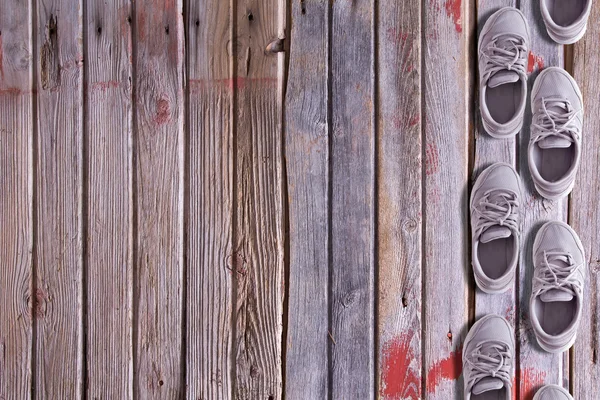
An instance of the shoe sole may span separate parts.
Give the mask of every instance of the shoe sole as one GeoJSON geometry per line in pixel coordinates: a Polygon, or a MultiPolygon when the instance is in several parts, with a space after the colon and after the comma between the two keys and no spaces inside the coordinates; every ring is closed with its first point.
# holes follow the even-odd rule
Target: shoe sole
{"type": "Polygon", "coordinates": [[[546,30],[551,39],[555,41],[556,43],[564,45],[568,45],[573,44],[579,41],[585,34],[587,30],[587,23],[586,23],[581,31],[574,37],[570,39],[566,40],[561,39],[554,35],[546,25],[546,30]]]}
{"type": "Polygon", "coordinates": [[[571,395],[567,390],[560,386],[556,385],[545,385],[537,391],[532,400],[541,400],[541,394],[543,393],[543,389],[546,388],[553,388],[558,390],[562,393],[568,396],[569,399],[574,399],[571,395]]]}
{"type": "MultiPolygon", "coordinates": [[[[514,168],[510,164],[502,162],[497,162],[487,167],[477,178],[471,192],[469,204],[469,212],[473,206],[473,201],[475,192],[480,188],[482,184],[490,173],[494,170],[494,167],[505,166],[509,167],[515,174],[517,178],[517,182],[519,189],[519,198],[522,198],[522,190],[520,177],[514,168]]],[[[514,282],[515,277],[513,276],[509,281],[506,286],[501,289],[496,290],[492,290],[485,288],[483,288],[474,271],[473,275],[477,285],[479,289],[488,294],[499,294],[507,292],[511,287],[514,282]]],[[[473,270],[473,262],[471,262],[471,266],[473,270]]]]}
{"type": "MultiPolygon", "coordinates": [[[[481,42],[484,35],[488,33],[491,28],[493,24],[501,14],[508,11],[515,12],[515,11],[519,13],[525,22],[528,43],[531,41],[531,37],[529,28],[526,17],[524,15],[520,10],[513,7],[503,7],[498,10],[491,15],[488,19],[484,25],[479,35],[478,42],[478,54],[481,50],[481,42]]],[[[518,127],[511,131],[507,134],[498,134],[492,133],[490,127],[483,118],[481,118],[484,128],[488,134],[492,137],[496,139],[508,139],[513,137],[520,132],[523,126],[524,120],[524,115],[520,120],[518,127]]]]}
{"type": "MultiPolygon", "coordinates": [[[[550,221],[541,226],[536,235],[533,245],[533,253],[535,256],[535,250],[538,248],[539,240],[541,240],[541,235],[547,227],[553,224],[559,225],[566,228],[570,231],[572,235],[575,240],[578,247],[582,253],[582,257],[585,264],[585,250],[581,241],[579,237],[575,231],[567,224],[561,221],[550,221]]],[[[565,346],[555,347],[551,347],[546,345],[538,336],[534,328],[533,331],[534,335],[538,344],[544,351],[555,354],[564,352],[573,346],[577,338],[577,333],[565,346]]],[[[586,269],[584,279],[585,282],[585,276],[587,276],[587,267],[586,269]]],[[[530,305],[532,300],[530,296],[530,305]]]]}
{"type": "MultiPolygon", "coordinates": [[[[547,74],[553,71],[558,72],[567,77],[574,89],[581,103],[582,110],[585,110],[583,96],[577,83],[571,75],[563,69],[558,67],[548,67],[541,71],[535,81],[531,90],[530,109],[532,116],[534,112],[534,94],[537,94],[543,77],[547,74]]],[[[570,194],[573,189],[576,181],[574,180],[565,191],[557,195],[548,192],[540,189],[534,180],[534,185],[538,193],[543,197],[550,200],[558,200],[570,194]]],[[[528,145],[528,168],[533,180],[533,175],[531,172],[531,166],[529,162],[529,158],[530,148],[532,144],[531,139],[528,145]]]]}

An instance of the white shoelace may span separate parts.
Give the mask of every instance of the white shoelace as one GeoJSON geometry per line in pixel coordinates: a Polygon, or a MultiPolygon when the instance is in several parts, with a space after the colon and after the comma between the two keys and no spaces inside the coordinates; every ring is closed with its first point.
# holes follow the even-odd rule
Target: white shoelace
{"type": "Polygon", "coordinates": [[[500,340],[487,340],[477,344],[477,345],[471,354],[467,356],[466,361],[467,366],[470,370],[468,376],[467,388],[470,392],[474,386],[482,379],[487,377],[498,378],[511,385],[512,366],[512,355],[509,349],[510,346],[505,342],[500,340]]]}
{"type": "Polygon", "coordinates": [[[492,226],[498,225],[508,227],[513,233],[518,234],[519,230],[518,221],[518,210],[519,204],[516,193],[510,190],[504,189],[493,189],[484,193],[484,194],[475,210],[477,217],[475,225],[475,235],[478,237],[486,230],[492,226]]]}
{"type": "Polygon", "coordinates": [[[536,114],[533,125],[532,140],[536,142],[551,136],[555,136],[569,141],[572,143],[580,139],[581,128],[574,123],[575,119],[582,110],[575,110],[572,106],[569,100],[553,97],[549,98],[542,98],[541,107],[536,114]],[[555,111],[550,109],[558,108],[562,111],[555,111]]]}
{"type": "Polygon", "coordinates": [[[514,34],[504,34],[493,39],[484,50],[483,54],[486,60],[483,76],[485,82],[494,74],[502,70],[514,71],[523,76],[526,76],[527,50],[525,44],[525,40],[522,36],[514,34]]]}
{"type": "Polygon", "coordinates": [[[583,291],[583,284],[576,274],[584,263],[576,264],[571,254],[566,252],[556,252],[544,251],[543,255],[543,259],[537,275],[534,279],[537,283],[536,293],[539,295],[553,289],[561,290],[573,296],[583,291]],[[560,265],[556,261],[562,262],[560,265]]]}

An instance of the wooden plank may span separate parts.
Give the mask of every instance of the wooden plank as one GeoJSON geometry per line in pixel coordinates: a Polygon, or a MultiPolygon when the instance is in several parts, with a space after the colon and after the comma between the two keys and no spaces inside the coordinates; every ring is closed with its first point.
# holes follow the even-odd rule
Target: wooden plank
{"type": "Polygon", "coordinates": [[[234,362],[232,350],[233,328],[233,285],[236,273],[244,273],[242,259],[232,251],[233,181],[233,146],[232,105],[233,93],[231,41],[232,37],[232,8],[231,3],[217,0],[188,1],[186,18],[189,104],[189,200],[187,224],[187,268],[186,363],[186,397],[192,399],[202,398],[227,399],[232,397],[234,362]]]}
{"type": "Polygon", "coordinates": [[[373,106],[374,102],[374,1],[349,2],[333,2],[331,29],[331,106],[332,112],[331,161],[331,279],[330,284],[331,332],[334,343],[331,349],[331,398],[352,399],[371,399],[375,395],[374,308],[375,287],[374,276],[374,227],[375,223],[374,202],[374,179],[375,131],[373,106]]]}
{"type": "Polygon", "coordinates": [[[425,268],[424,345],[425,397],[432,399],[459,398],[463,390],[463,382],[457,380],[462,373],[461,347],[467,332],[469,312],[468,295],[468,282],[469,268],[467,252],[468,242],[468,159],[469,105],[467,101],[469,81],[468,64],[471,50],[468,41],[469,11],[467,2],[434,0],[426,3],[424,11],[424,100],[425,120],[424,124],[425,140],[425,211],[424,264],[425,268]]]}
{"type": "MultiPolygon", "coordinates": [[[[583,313],[577,339],[572,352],[572,372],[571,381],[574,399],[588,398],[593,393],[600,393],[599,336],[600,329],[599,324],[600,306],[599,297],[600,280],[599,276],[600,266],[599,236],[600,216],[599,186],[600,166],[598,161],[600,157],[600,104],[598,100],[597,89],[600,83],[600,53],[597,40],[600,30],[598,23],[590,23],[586,34],[583,39],[574,45],[573,57],[574,77],[582,91],[585,110],[583,132],[583,142],[581,162],[574,189],[571,196],[569,222],[580,237],[584,246],[588,267],[584,291],[583,313]]],[[[598,21],[600,17],[600,8],[595,4],[592,8],[592,13],[588,21],[598,21]]]]}
{"type": "MultiPolygon", "coordinates": [[[[474,168],[471,180],[471,188],[480,173],[487,167],[497,162],[505,162],[516,168],[516,138],[498,140],[488,135],[483,127],[479,107],[479,92],[476,98],[477,108],[477,115],[475,135],[475,149],[474,168]]],[[[503,316],[514,327],[516,322],[517,298],[517,279],[515,279],[515,285],[505,293],[499,294],[487,294],[476,287],[475,296],[475,320],[489,314],[495,314],[503,316]]],[[[477,11],[477,31],[480,33],[486,21],[493,13],[501,8],[509,6],[516,7],[516,0],[479,0],[477,11]]],[[[474,68],[478,68],[478,60],[476,59],[474,68]]],[[[512,389],[516,395],[516,384],[512,389]]],[[[475,83],[479,88],[479,79],[475,83]]]]}
{"type": "Polygon", "coordinates": [[[282,395],[281,337],[282,333],[284,252],[283,207],[282,133],[281,128],[282,98],[279,88],[278,57],[266,48],[279,37],[279,0],[248,0],[236,3],[234,52],[235,78],[232,82],[234,93],[235,154],[234,159],[234,254],[237,273],[233,274],[236,297],[236,305],[234,345],[236,368],[234,397],[241,399],[269,398],[280,399],[282,395]]]}
{"type": "Polygon", "coordinates": [[[32,41],[31,2],[18,2],[11,0],[1,0],[0,9],[11,11],[0,13],[0,172],[0,242],[0,302],[2,309],[0,316],[0,398],[13,398],[26,399],[31,397],[32,319],[40,315],[32,315],[32,311],[39,310],[35,307],[37,298],[32,290],[32,244],[33,236],[32,213],[33,206],[32,191],[33,146],[32,41]]]}
{"type": "Polygon", "coordinates": [[[329,69],[328,60],[329,1],[312,0],[302,2],[292,2],[291,14],[294,22],[291,27],[290,72],[286,95],[286,149],[288,188],[290,261],[289,274],[288,327],[286,355],[286,399],[328,399],[328,349],[330,341],[328,311],[329,273],[329,196],[329,139],[328,86],[327,77],[329,69]]]}
{"type": "Polygon", "coordinates": [[[66,0],[53,0],[43,3],[38,3],[34,22],[37,26],[36,49],[37,86],[36,155],[34,170],[35,193],[34,202],[35,245],[34,250],[34,315],[39,316],[34,322],[34,378],[33,396],[41,398],[82,398],[83,381],[82,258],[83,106],[83,93],[82,3],[78,1],[66,0]]]}
{"type": "Polygon", "coordinates": [[[183,91],[184,67],[182,2],[146,0],[135,3],[134,84],[135,101],[134,124],[134,197],[136,213],[134,285],[134,396],[145,399],[160,398],[178,399],[182,396],[184,375],[182,358],[183,244],[184,144],[183,121],[184,100],[183,91]]]}
{"type": "Polygon", "coordinates": [[[132,75],[131,16],[131,6],[129,0],[113,0],[109,2],[85,2],[85,57],[88,71],[85,86],[87,95],[86,108],[86,175],[87,189],[85,195],[87,207],[86,224],[86,262],[88,266],[86,284],[87,333],[86,350],[87,378],[85,390],[88,398],[131,398],[133,393],[132,303],[133,267],[132,126],[132,102],[131,79],[132,75]]]}
{"type": "MultiPolygon", "coordinates": [[[[529,171],[527,159],[527,151],[530,135],[531,114],[529,104],[524,127],[519,137],[519,153],[518,170],[521,176],[523,197],[521,214],[522,222],[522,237],[519,273],[517,277],[519,288],[519,314],[517,335],[520,351],[520,358],[517,378],[519,383],[518,392],[519,398],[530,399],[538,388],[544,384],[563,384],[563,354],[547,354],[538,345],[532,330],[529,317],[529,303],[533,278],[532,257],[532,248],[536,233],[543,223],[549,220],[559,220],[566,221],[567,199],[552,201],[542,198],[535,190],[529,171]]],[[[546,66],[563,66],[563,46],[556,44],[548,37],[539,8],[539,2],[520,2],[520,7],[529,22],[531,40],[528,67],[529,78],[528,82],[530,91],[540,69],[546,66]]]]}
{"type": "Polygon", "coordinates": [[[378,2],[377,53],[377,99],[376,118],[378,126],[377,135],[377,196],[378,208],[377,221],[378,253],[377,257],[378,279],[378,326],[377,371],[378,393],[382,399],[422,398],[421,319],[422,275],[421,267],[422,233],[422,168],[421,103],[421,7],[419,2],[378,2]]]}

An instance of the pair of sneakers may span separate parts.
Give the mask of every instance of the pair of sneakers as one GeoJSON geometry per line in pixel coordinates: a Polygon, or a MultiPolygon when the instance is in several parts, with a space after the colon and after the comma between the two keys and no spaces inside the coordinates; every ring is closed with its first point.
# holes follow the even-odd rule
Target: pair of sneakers
{"type": "MultiPolygon", "coordinates": [[[[503,318],[497,315],[487,315],[476,322],[469,331],[463,347],[463,369],[465,400],[510,400],[511,398],[514,369],[515,352],[514,333],[509,323],[503,318]]],[[[532,400],[574,400],[568,391],[558,385],[546,385],[539,389],[532,400]]]]}
{"type": "MultiPolygon", "coordinates": [[[[581,92],[575,80],[563,68],[551,67],[543,70],[536,79],[531,94],[531,108],[532,114],[531,135],[528,150],[528,164],[535,187],[542,196],[549,199],[558,199],[571,193],[580,162],[582,141],[581,135],[583,124],[583,100],[581,92]]],[[[511,138],[522,129],[527,95],[527,69],[530,39],[528,24],[523,14],[516,8],[506,7],[493,14],[484,25],[479,37],[480,109],[484,128],[493,138],[511,138]]],[[[545,4],[550,0],[541,0],[545,4]]]]}
{"type": "MultiPolygon", "coordinates": [[[[556,353],[564,351],[571,347],[575,340],[583,308],[583,293],[586,271],[584,248],[576,232],[567,224],[557,221],[551,221],[544,224],[538,231],[533,244],[533,274],[532,291],[529,304],[531,324],[540,347],[549,352],[556,353]]],[[[519,176],[512,166],[504,163],[496,163],[484,170],[477,179],[473,187],[470,199],[470,205],[472,240],[472,264],[476,283],[481,290],[487,293],[501,293],[513,286],[521,243],[520,222],[520,213],[519,209],[522,199],[519,176]]]]}

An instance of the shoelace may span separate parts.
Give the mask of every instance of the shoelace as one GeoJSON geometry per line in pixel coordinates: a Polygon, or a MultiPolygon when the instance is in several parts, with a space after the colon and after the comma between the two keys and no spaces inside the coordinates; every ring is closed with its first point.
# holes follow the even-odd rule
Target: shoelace
{"type": "Polygon", "coordinates": [[[492,226],[498,225],[507,227],[517,235],[519,231],[518,222],[518,210],[519,204],[516,193],[507,189],[493,189],[484,193],[477,207],[475,207],[475,212],[478,217],[475,224],[475,232],[476,236],[480,236],[483,232],[492,226]]]}
{"type": "Polygon", "coordinates": [[[483,77],[485,82],[494,74],[502,70],[514,71],[523,76],[526,75],[527,50],[525,44],[525,40],[522,36],[514,34],[504,34],[493,39],[488,45],[483,54],[486,59],[486,64],[484,68],[483,77]]]}
{"type": "Polygon", "coordinates": [[[549,290],[555,289],[563,291],[575,297],[577,293],[581,293],[583,289],[582,282],[577,278],[576,274],[584,263],[576,264],[571,254],[566,252],[556,252],[544,251],[543,255],[543,259],[537,275],[534,279],[538,283],[537,294],[537,296],[549,290]],[[560,260],[563,264],[555,263],[560,260]]]}
{"type": "Polygon", "coordinates": [[[471,354],[466,359],[466,363],[470,370],[468,377],[467,385],[468,391],[471,391],[474,385],[482,379],[487,377],[498,378],[511,385],[512,361],[512,355],[509,349],[509,344],[503,341],[495,339],[479,342],[471,354]]]}
{"type": "Polygon", "coordinates": [[[574,123],[575,119],[582,110],[575,110],[572,106],[569,100],[560,98],[550,97],[552,98],[542,98],[541,107],[536,114],[533,125],[534,131],[532,134],[532,141],[537,142],[551,136],[559,137],[567,140],[573,143],[580,138],[581,128],[574,123]],[[550,109],[558,108],[562,111],[555,111],[550,109]]]}

